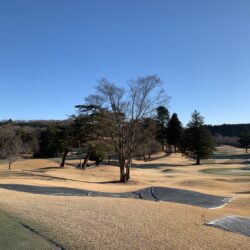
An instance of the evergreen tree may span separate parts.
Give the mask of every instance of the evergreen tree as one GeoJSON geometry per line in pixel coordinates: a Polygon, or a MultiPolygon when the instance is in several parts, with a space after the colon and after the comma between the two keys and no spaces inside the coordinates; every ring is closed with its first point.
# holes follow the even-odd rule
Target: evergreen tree
{"type": "Polygon", "coordinates": [[[60,153],[61,147],[57,144],[61,144],[59,143],[58,142],[58,129],[55,123],[52,123],[48,125],[47,129],[42,130],[40,134],[39,141],[40,141],[39,146],[39,152],[34,153],[34,157],[53,157],[58,156],[59,151],[60,153]]]}
{"type": "Polygon", "coordinates": [[[239,143],[240,141],[241,146],[245,148],[247,154],[248,150],[248,149],[250,145],[250,131],[248,130],[244,130],[240,136],[239,143]]]}
{"type": "Polygon", "coordinates": [[[114,150],[109,138],[106,132],[103,128],[105,126],[104,122],[104,115],[108,118],[106,110],[99,107],[95,105],[77,105],[76,107],[78,110],[78,116],[73,116],[74,120],[73,124],[75,135],[74,137],[81,143],[82,147],[83,153],[85,153],[84,161],[80,169],[84,169],[87,165],[89,160],[94,160],[98,166],[108,155],[108,153],[114,150]]]}
{"type": "Polygon", "coordinates": [[[48,125],[47,129],[43,129],[40,134],[39,141],[40,141],[39,146],[39,151],[34,153],[33,155],[35,158],[38,157],[54,157],[59,156],[60,153],[63,153],[62,161],[61,163],[61,167],[63,167],[68,153],[72,144],[73,139],[72,134],[72,125],[70,124],[57,123],[53,122],[48,125]]]}
{"type": "Polygon", "coordinates": [[[166,144],[167,140],[167,125],[169,118],[169,112],[167,108],[163,106],[159,106],[158,108],[157,106],[157,112],[156,121],[157,119],[159,130],[158,128],[157,135],[157,139],[161,144],[162,150],[164,150],[164,145],[166,144]]]}
{"type": "Polygon", "coordinates": [[[174,113],[171,117],[168,123],[167,132],[167,136],[168,144],[173,145],[175,149],[175,153],[177,148],[180,144],[183,136],[183,130],[181,122],[180,122],[176,113],[174,113]]]}
{"type": "Polygon", "coordinates": [[[210,132],[209,131],[204,125],[204,119],[200,114],[199,112],[195,111],[192,114],[192,118],[190,122],[188,123],[188,127],[185,131],[185,134],[181,149],[184,154],[191,158],[196,159],[196,165],[199,165],[201,159],[207,159],[213,152],[215,150],[213,142],[213,139],[210,132]]]}

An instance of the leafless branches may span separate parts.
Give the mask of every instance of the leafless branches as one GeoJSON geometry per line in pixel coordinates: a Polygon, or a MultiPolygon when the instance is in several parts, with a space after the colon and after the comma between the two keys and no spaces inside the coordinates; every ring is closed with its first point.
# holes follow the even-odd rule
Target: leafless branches
{"type": "Polygon", "coordinates": [[[120,172],[120,180],[123,182],[127,181],[130,177],[130,168],[132,160],[132,155],[135,148],[136,140],[135,135],[140,132],[139,129],[139,124],[144,118],[149,117],[155,112],[157,107],[161,105],[166,105],[169,99],[165,92],[161,87],[162,83],[159,77],[155,75],[150,75],[145,77],[140,77],[134,80],[130,80],[128,83],[128,88],[123,88],[116,85],[103,78],[98,82],[98,86],[96,88],[96,94],[86,98],[86,102],[91,105],[99,106],[102,110],[102,121],[103,127],[113,142],[117,154],[119,158],[120,172]]]}
{"type": "Polygon", "coordinates": [[[22,153],[24,153],[28,151],[28,146],[22,142],[21,138],[18,136],[12,131],[6,131],[3,133],[1,133],[0,138],[0,156],[8,161],[9,169],[10,170],[12,164],[20,157],[22,153]]]}

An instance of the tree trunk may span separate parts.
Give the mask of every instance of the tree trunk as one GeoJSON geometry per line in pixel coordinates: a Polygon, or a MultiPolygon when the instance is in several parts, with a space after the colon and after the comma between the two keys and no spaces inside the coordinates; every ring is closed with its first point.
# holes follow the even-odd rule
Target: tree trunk
{"type": "Polygon", "coordinates": [[[125,183],[127,180],[127,168],[125,173],[125,170],[126,166],[125,159],[119,159],[120,175],[120,182],[121,182],[125,183]]]}
{"type": "Polygon", "coordinates": [[[200,165],[200,156],[201,155],[197,154],[196,163],[196,165],[200,165]]]}
{"type": "Polygon", "coordinates": [[[161,124],[161,141],[162,151],[164,151],[164,136],[163,138],[164,134],[164,126],[165,125],[161,124]]]}
{"type": "Polygon", "coordinates": [[[83,164],[79,167],[81,167],[81,171],[83,169],[86,169],[87,164],[90,157],[90,153],[88,153],[85,158],[83,164]]]}
{"type": "Polygon", "coordinates": [[[10,171],[11,167],[11,162],[9,162],[9,166],[8,168],[10,171]]]}
{"type": "Polygon", "coordinates": [[[246,147],[246,153],[248,153],[248,147],[246,147]]]}
{"type": "Polygon", "coordinates": [[[144,161],[147,162],[147,160],[145,156],[146,155],[143,155],[144,161]]]}
{"type": "Polygon", "coordinates": [[[61,162],[60,167],[64,167],[65,165],[66,158],[69,152],[69,150],[67,149],[65,149],[63,154],[61,162]]]}
{"type": "Polygon", "coordinates": [[[126,180],[127,182],[130,178],[130,167],[129,165],[126,169],[126,180]]]}
{"type": "Polygon", "coordinates": [[[125,167],[124,166],[120,166],[120,182],[125,183],[126,182],[126,178],[125,167]]]}
{"type": "Polygon", "coordinates": [[[175,154],[177,152],[177,148],[175,144],[174,146],[175,154]]]}
{"type": "Polygon", "coordinates": [[[130,158],[127,162],[126,167],[126,180],[128,181],[130,178],[130,172],[132,160],[130,158]]]}

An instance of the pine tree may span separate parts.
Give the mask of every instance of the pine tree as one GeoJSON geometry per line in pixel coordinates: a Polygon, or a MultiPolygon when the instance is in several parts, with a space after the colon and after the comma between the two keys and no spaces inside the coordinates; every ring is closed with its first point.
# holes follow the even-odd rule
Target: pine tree
{"type": "Polygon", "coordinates": [[[207,159],[213,152],[215,150],[213,142],[213,139],[210,132],[209,131],[204,125],[204,119],[200,114],[199,112],[195,111],[192,114],[192,118],[190,122],[188,123],[181,149],[184,154],[191,158],[196,159],[196,165],[200,165],[200,160],[203,159],[207,159]]]}
{"type": "Polygon", "coordinates": [[[180,122],[176,113],[174,113],[171,117],[168,123],[167,132],[167,138],[168,144],[173,145],[175,149],[175,153],[177,148],[180,144],[183,136],[183,130],[181,122],[180,122]]]}
{"type": "Polygon", "coordinates": [[[249,130],[245,130],[245,132],[244,130],[240,136],[239,143],[240,141],[241,146],[245,148],[247,154],[248,150],[248,149],[250,145],[250,132],[249,130]]]}
{"type": "Polygon", "coordinates": [[[167,125],[169,118],[169,112],[167,108],[163,106],[159,106],[157,109],[157,114],[156,119],[158,123],[159,127],[158,131],[157,132],[157,139],[161,144],[162,150],[164,150],[164,145],[166,144],[167,138],[167,125]]]}

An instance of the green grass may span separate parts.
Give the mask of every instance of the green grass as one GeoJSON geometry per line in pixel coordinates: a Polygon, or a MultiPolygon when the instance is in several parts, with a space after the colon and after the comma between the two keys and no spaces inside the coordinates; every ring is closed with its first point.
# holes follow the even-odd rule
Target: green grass
{"type": "Polygon", "coordinates": [[[1,213],[0,214],[0,250],[17,250],[15,249],[22,250],[43,250],[56,249],[54,246],[41,236],[31,231],[20,224],[14,220],[1,213]]]}

